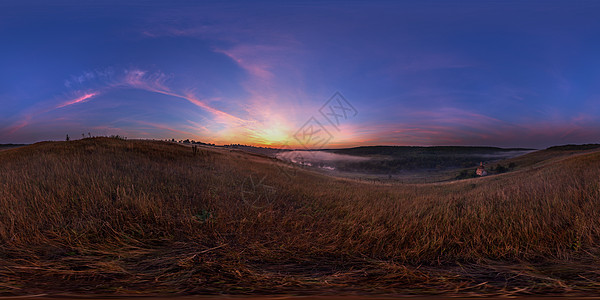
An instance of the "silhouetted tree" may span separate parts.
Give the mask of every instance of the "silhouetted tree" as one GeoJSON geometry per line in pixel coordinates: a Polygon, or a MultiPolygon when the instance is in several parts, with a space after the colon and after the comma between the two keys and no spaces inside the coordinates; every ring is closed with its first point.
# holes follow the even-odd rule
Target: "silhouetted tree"
{"type": "Polygon", "coordinates": [[[66,141],[69,141],[70,139],[69,135],[67,133],[66,137],[66,141]]]}

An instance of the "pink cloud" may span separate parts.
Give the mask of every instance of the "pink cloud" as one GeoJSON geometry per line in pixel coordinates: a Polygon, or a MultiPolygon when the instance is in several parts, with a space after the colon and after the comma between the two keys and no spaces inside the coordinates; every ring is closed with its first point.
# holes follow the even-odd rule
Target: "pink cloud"
{"type": "Polygon", "coordinates": [[[56,107],[56,108],[60,108],[75,104],[79,103],[86,102],[91,98],[98,95],[100,93],[96,92],[90,92],[92,93],[87,93],[84,95],[71,100],[69,100],[56,107]]]}
{"type": "Polygon", "coordinates": [[[271,70],[272,65],[263,57],[273,57],[271,56],[262,56],[258,53],[266,53],[279,50],[274,47],[261,46],[255,45],[240,45],[229,50],[215,49],[215,52],[222,53],[237,63],[241,68],[245,70],[251,75],[264,80],[268,80],[273,78],[273,74],[271,70]]]}
{"type": "Polygon", "coordinates": [[[163,91],[169,91],[170,89],[165,85],[166,81],[172,77],[166,74],[159,72],[150,73],[139,69],[128,69],[124,71],[124,77],[117,81],[117,83],[112,85],[118,86],[121,85],[128,86],[140,89],[152,91],[158,90],[163,91]]]}
{"type": "MultiPolygon", "coordinates": [[[[301,60],[308,58],[306,51],[294,37],[273,27],[250,28],[246,26],[219,26],[205,25],[186,27],[174,25],[142,29],[142,34],[148,38],[156,38],[164,36],[195,38],[211,41],[219,41],[218,46],[213,43],[213,51],[224,55],[249,75],[241,84],[250,96],[245,99],[234,99],[245,112],[243,118],[210,106],[192,93],[173,93],[174,96],[183,98],[201,108],[212,113],[215,117],[215,121],[226,125],[218,132],[223,136],[238,138],[242,136],[250,142],[259,143],[283,139],[287,134],[287,139],[291,139],[294,129],[302,125],[303,119],[319,109],[308,105],[302,105],[304,101],[313,101],[314,97],[306,96],[302,87],[303,77],[301,60]],[[231,46],[224,47],[224,40],[231,46]],[[309,113],[302,114],[305,110],[309,113]]],[[[234,17],[231,22],[247,22],[234,17]]]]}
{"type": "Polygon", "coordinates": [[[99,92],[87,92],[81,96],[67,100],[60,104],[56,106],[52,107],[38,107],[37,109],[33,109],[21,115],[19,120],[13,123],[6,131],[8,135],[12,135],[27,126],[34,122],[38,116],[42,115],[56,109],[79,103],[82,103],[87,101],[93,97],[99,94],[99,92]]]}
{"type": "Polygon", "coordinates": [[[12,135],[13,134],[22,128],[28,125],[29,125],[30,122],[32,117],[31,115],[27,115],[22,118],[22,119],[11,126],[7,129],[8,135],[12,135]]]}

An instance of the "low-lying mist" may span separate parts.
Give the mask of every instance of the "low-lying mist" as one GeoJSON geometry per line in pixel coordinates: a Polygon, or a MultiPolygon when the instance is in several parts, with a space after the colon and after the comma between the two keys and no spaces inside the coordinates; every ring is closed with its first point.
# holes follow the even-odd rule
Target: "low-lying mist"
{"type": "Polygon", "coordinates": [[[367,153],[356,151],[352,149],[342,150],[298,151],[277,152],[276,157],[283,161],[294,163],[299,165],[317,168],[324,170],[366,174],[397,174],[405,172],[447,170],[474,167],[478,166],[480,162],[490,163],[522,155],[532,151],[523,149],[515,150],[508,149],[502,150],[483,149],[475,152],[473,148],[450,148],[446,149],[434,148],[420,148],[416,151],[410,148],[405,148],[391,153],[383,151],[379,153],[371,151],[367,153]],[[343,154],[338,152],[349,152],[357,155],[343,154]]]}
{"type": "Polygon", "coordinates": [[[318,167],[327,170],[335,170],[337,165],[352,162],[367,161],[372,158],[334,153],[323,151],[287,151],[285,152],[280,152],[276,154],[276,158],[284,161],[306,166],[318,167]]]}

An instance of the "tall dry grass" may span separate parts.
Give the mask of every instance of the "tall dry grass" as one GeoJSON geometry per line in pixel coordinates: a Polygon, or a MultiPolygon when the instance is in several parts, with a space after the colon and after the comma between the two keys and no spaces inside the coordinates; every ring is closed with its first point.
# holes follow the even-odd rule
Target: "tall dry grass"
{"type": "Polygon", "coordinates": [[[440,184],[376,185],[333,178],[299,169],[289,176],[291,169],[268,158],[213,148],[201,148],[197,154],[190,148],[172,143],[95,138],[69,142],[49,142],[0,152],[0,293],[17,294],[38,292],[163,293],[450,293],[463,294],[596,293],[600,290],[598,264],[600,236],[600,152],[564,158],[553,163],[496,176],[440,184]]]}

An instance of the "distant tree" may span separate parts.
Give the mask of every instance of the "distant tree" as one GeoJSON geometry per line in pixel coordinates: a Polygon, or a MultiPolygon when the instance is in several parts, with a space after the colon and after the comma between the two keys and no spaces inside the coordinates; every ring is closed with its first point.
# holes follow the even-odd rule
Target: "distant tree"
{"type": "Polygon", "coordinates": [[[70,138],[68,134],[66,136],[66,141],[70,141],[70,138]]]}
{"type": "Polygon", "coordinates": [[[507,171],[507,168],[503,166],[500,164],[498,164],[495,169],[497,173],[503,173],[507,171]]]}
{"type": "Polygon", "coordinates": [[[458,176],[456,176],[456,179],[462,179],[473,178],[478,177],[474,171],[472,171],[462,170],[458,176]]]}

